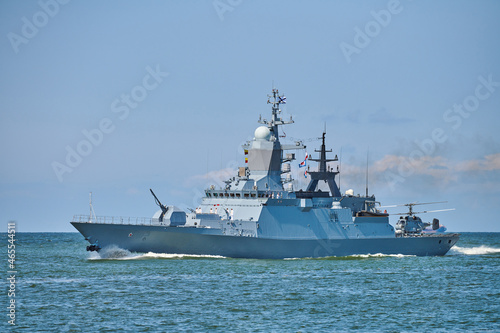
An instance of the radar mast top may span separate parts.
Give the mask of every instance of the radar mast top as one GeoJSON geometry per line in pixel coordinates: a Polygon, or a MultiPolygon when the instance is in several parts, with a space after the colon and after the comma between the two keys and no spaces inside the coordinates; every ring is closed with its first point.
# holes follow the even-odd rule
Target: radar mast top
{"type": "Polygon", "coordinates": [[[291,116],[289,121],[285,121],[278,115],[281,113],[281,109],[279,107],[280,104],[286,104],[286,97],[283,95],[279,95],[278,89],[273,88],[272,95],[268,95],[268,99],[267,103],[272,105],[272,117],[270,121],[261,118],[260,116],[258,122],[262,124],[266,124],[275,134],[277,137],[278,133],[278,126],[281,125],[292,124],[294,122],[291,116]]]}

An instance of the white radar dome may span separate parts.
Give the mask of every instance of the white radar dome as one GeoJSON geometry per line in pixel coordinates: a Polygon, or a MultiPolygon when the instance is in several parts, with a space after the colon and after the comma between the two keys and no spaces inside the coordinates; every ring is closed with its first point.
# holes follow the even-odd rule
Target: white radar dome
{"type": "Polygon", "coordinates": [[[265,126],[260,126],[255,130],[254,135],[256,140],[269,140],[271,136],[270,130],[265,126]]]}

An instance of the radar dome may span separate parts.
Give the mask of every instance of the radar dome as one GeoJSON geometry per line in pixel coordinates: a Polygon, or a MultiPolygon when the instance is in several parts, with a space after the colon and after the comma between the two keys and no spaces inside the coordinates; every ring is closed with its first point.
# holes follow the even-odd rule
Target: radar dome
{"type": "Polygon", "coordinates": [[[256,140],[269,140],[269,139],[271,135],[270,130],[265,126],[259,126],[255,131],[254,135],[256,140]]]}

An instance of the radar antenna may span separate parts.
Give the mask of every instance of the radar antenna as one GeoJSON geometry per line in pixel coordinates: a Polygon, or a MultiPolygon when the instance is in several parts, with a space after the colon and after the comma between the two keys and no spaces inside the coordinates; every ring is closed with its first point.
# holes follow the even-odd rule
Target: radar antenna
{"type": "Polygon", "coordinates": [[[277,137],[278,135],[278,126],[281,125],[292,124],[294,122],[291,116],[289,121],[285,121],[278,115],[281,113],[281,109],[279,108],[280,104],[286,104],[286,98],[283,94],[279,95],[278,89],[272,88],[272,95],[268,95],[268,99],[267,103],[272,105],[272,117],[270,121],[263,119],[259,118],[259,123],[266,124],[270,129],[270,130],[274,132],[277,137]]]}

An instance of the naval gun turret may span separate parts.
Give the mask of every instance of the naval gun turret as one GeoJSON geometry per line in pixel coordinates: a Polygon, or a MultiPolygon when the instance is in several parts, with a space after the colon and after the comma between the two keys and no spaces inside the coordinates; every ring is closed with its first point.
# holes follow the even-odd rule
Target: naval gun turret
{"type": "Polygon", "coordinates": [[[166,206],[161,203],[151,188],[150,190],[155,199],[156,204],[162,209],[153,215],[153,222],[157,222],[162,225],[175,226],[181,226],[186,224],[186,213],[182,210],[175,206],[166,206]]]}

